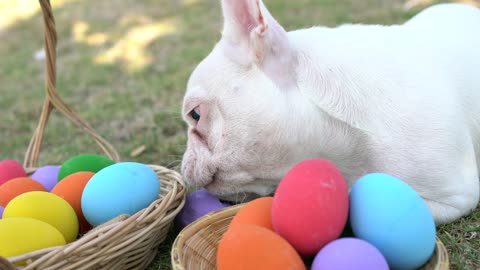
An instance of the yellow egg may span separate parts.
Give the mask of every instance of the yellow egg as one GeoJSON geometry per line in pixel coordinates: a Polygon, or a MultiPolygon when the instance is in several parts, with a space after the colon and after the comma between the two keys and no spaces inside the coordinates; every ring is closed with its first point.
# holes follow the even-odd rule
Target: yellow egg
{"type": "Polygon", "coordinates": [[[49,247],[64,245],[66,244],[64,237],[55,227],[45,222],[30,218],[16,217],[1,219],[0,222],[0,256],[5,257],[12,257],[49,247]]]}
{"type": "Polygon", "coordinates": [[[46,222],[56,228],[64,237],[67,243],[69,243],[76,240],[79,230],[79,223],[75,212],[69,203],[62,198],[54,194],[40,191],[34,191],[19,195],[9,202],[4,211],[3,216],[4,219],[15,217],[28,217],[46,222]]]}

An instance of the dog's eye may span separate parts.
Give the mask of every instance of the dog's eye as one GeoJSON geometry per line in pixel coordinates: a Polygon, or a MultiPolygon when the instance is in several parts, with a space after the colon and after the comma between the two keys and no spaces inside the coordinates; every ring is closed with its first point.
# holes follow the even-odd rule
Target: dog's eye
{"type": "Polygon", "coordinates": [[[196,121],[198,122],[200,119],[200,115],[197,111],[197,109],[195,109],[190,112],[190,116],[196,121]]]}

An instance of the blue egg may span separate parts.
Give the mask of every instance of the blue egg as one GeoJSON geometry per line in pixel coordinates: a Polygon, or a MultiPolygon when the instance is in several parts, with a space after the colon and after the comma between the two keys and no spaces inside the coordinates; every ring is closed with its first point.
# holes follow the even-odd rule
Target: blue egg
{"type": "Polygon", "coordinates": [[[436,229],[433,217],[427,205],[415,190],[399,179],[390,175],[381,173],[373,173],[361,177],[353,186],[350,193],[350,223],[355,236],[372,244],[384,255],[391,269],[400,270],[417,269],[430,259],[434,251],[436,240],[436,229]]]}
{"type": "Polygon", "coordinates": [[[153,201],[157,199],[160,191],[160,183],[157,174],[148,166],[140,163],[130,162],[120,162],[104,168],[96,173],[88,182],[83,191],[81,201],[81,208],[86,219],[91,225],[96,226],[112,219],[122,214],[127,214],[132,215],[140,210],[149,206],[153,201]]]}

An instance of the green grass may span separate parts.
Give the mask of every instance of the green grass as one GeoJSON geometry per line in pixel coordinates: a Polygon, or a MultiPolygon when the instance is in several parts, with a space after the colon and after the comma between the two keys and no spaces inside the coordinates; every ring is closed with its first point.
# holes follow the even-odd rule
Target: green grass
{"type": "MultiPolygon", "coordinates": [[[[58,91],[67,103],[94,127],[99,133],[113,144],[125,160],[164,165],[177,170],[185,147],[186,137],[184,124],[179,113],[187,78],[198,62],[205,57],[219,38],[222,20],[219,0],[165,0],[161,1],[147,0],[140,1],[132,0],[113,1],[103,0],[52,0],[59,36],[57,64],[58,68],[57,81],[58,91]],[[140,145],[147,148],[140,156],[130,158],[129,153],[140,145]]],[[[17,0],[0,2],[0,109],[0,159],[12,159],[23,160],[26,148],[37,122],[44,95],[44,63],[33,58],[35,52],[43,47],[42,20],[38,8],[32,8],[36,1],[17,0]]],[[[404,11],[400,0],[264,0],[272,13],[288,30],[315,25],[332,26],[347,22],[387,24],[400,23],[414,15],[419,9],[404,11]]],[[[52,116],[47,127],[39,165],[58,164],[73,155],[88,152],[101,153],[95,143],[56,111],[52,116]]],[[[478,209],[472,215],[453,224],[439,228],[437,233],[448,249],[453,269],[480,269],[479,253],[480,247],[480,213],[478,209]]],[[[169,248],[176,234],[172,231],[161,247],[160,252],[150,269],[170,269],[169,248]]]]}

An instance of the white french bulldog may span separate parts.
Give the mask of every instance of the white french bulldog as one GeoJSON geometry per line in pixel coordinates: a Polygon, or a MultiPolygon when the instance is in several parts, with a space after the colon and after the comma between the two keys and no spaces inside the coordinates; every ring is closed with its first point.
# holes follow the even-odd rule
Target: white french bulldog
{"type": "Polygon", "coordinates": [[[313,158],[328,159],[338,166],[350,187],[359,177],[372,172],[384,172],[400,178],[416,190],[427,203],[433,214],[436,224],[448,223],[470,213],[479,202],[480,114],[480,11],[474,7],[458,4],[441,4],[428,8],[402,25],[343,25],[335,28],[317,27],[288,32],[273,18],[261,0],[222,0],[224,23],[222,37],[213,50],[196,68],[189,79],[183,106],[184,119],[188,122],[188,144],[182,163],[182,173],[189,184],[204,188],[223,199],[238,200],[271,194],[287,171],[302,160],[313,158]]]}

